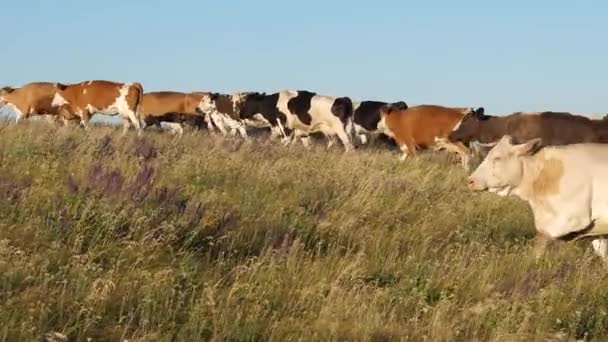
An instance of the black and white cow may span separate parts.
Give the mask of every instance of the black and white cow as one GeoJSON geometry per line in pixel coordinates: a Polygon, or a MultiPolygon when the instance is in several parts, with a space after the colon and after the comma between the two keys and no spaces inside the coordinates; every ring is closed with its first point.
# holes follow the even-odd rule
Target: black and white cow
{"type": "MultiPolygon", "coordinates": [[[[381,118],[381,109],[389,103],[378,101],[363,101],[361,102],[353,102],[354,112],[353,117],[354,129],[354,134],[359,143],[366,144],[371,137],[383,134],[387,134],[387,130],[386,126],[381,118]]],[[[407,104],[403,101],[394,103],[407,107],[407,104]]]]}
{"type": "Polygon", "coordinates": [[[268,95],[257,93],[248,95],[245,99],[241,113],[241,118],[251,118],[257,121],[266,120],[272,128],[274,135],[282,137],[286,143],[292,142],[299,137],[304,144],[308,146],[308,136],[313,133],[321,133],[330,139],[329,146],[333,144],[336,137],[341,141],[347,151],[353,149],[350,136],[352,125],[353,108],[351,100],[347,97],[336,97],[321,95],[312,92],[300,90],[298,91],[287,90],[268,95]]]}
{"type": "Polygon", "coordinates": [[[293,91],[287,90],[271,94],[261,93],[213,94],[203,99],[199,107],[200,111],[210,113],[213,122],[223,134],[227,134],[226,128],[239,132],[246,138],[245,126],[258,127],[270,127],[272,137],[281,139],[287,144],[292,142],[299,137],[304,144],[308,146],[308,135],[318,132],[328,137],[331,145],[336,137],[344,144],[346,151],[352,148],[349,128],[352,128],[352,101],[346,97],[334,97],[319,95],[315,93],[306,91],[293,91]]]}

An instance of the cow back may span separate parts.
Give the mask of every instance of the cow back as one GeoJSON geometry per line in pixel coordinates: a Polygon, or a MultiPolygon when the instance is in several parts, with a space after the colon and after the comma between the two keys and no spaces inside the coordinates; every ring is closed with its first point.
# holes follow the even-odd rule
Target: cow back
{"type": "Polygon", "coordinates": [[[453,108],[431,105],[420,105],[401,110],[395,110],[385,116],[386,125],[388,129],[396,139],[401,141],[410,140],[415,144],[421,146],[430,146],[434,145],[437,138],[447,138],[454,128],[462,119],[466,113],[460,108],[453,108]]]}

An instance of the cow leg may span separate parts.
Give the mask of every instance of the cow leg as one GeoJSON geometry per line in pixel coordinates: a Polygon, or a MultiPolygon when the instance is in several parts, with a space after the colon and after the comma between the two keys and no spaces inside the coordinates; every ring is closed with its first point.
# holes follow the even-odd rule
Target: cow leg
{"type": "Polygon", "coordinates": [[[223,136],[227,136],[228,133],[225,127],[224,126],[224,121],[220,114],[216,112],[214,112],[210,114],[212,120],[217,129],[218,129],[223,136]]]}
{"type": "Polygon", "coordinates": [[[327,146],[328,149],[332,147],[336,142],[336,138],[334,136],[330,135],[328,136],[327,137],[328,141],[327,146]]]}
{"type": "Polygon", "coordinates": [[[465,145],[460,142],[455,143],[451,142],[445,138],[435,138],[435,143],[434,150],[438,150],[443,149],[451,153],[455,153],[460,157],[462,167],[467,171],[469,170],[470,158],[470,151],[465,145]]]}
{"type": "Polygon", "coordinates": [[[280,132],[277,126],[271,126],[270,130],[271,130],[270,138],[274,140],[280,138],[280,132]]]}
{"type": "Polygon", "coordinates": [[[183,135],[183,128],[181,124],[180,123],[166,122],[165,123],[165,124],[173,134],[183,135]]]}
{"type": "Polygon", "coordinates": [[[353,149],[353,145],[352,145],[348,136],[345,131],[341,130],[340,129],[337,133],[338,138],[339,138],[342,143],[344,147],[346,152],[352,151],[353,149]]]}
{"type": "Polygon", "coordinates": [[[299,138],[305,148],[309,148],[310,146],[310,137],[308,136],[304,136],[299,138]]]}
{"type": "Polygon", "coordinates": [[[148,116],[141,120],[144,122],[142,126],[143,128],[143,129],[154,126],[159,129],[161,128],[161,122],[156,117],[150,116],[148,116]]]}
{"type": "Polygon", "coordinates": [[[359,134],[358,136],[360,144],[362,145],[366,145],[368,142],[367,135],[363,134],[359,134]]]}
{"type": "Polygon", "coordinates": [[[408,158],[409,154],[410,154],[415,157],[416,155],[416,149],[415,145],[411,142],[410,141],[406,141],[406,142],[400,144],[400,150],[401,150],[403,154],[402,155],[399,159],[400,161],[404,161],[408,158]]]}
{"type": "Polygon", "coordinates": [[[77,119],[68,119],[64,117],[60,116],[58,120],[60,120],[59,122],[65,126],[69,126],[78,125],[79,123],[77,119]]]}
{"type": "Polygon", "coordinates": [[[276,133],[281,142],[284,146],[287,146],[293,143],[301,136],[302,136],[302,132],[297,129],[293,129],[288,135],[283,128],[282,124],[277,120],[276,133]]]}
{"type": "Polygon", "coordinates": [[[470,168],[470,163],[471,155],[470,150],[462,143],[457,141],[456,146],[459,148],[460,152],[456,152],[460,155],[461,160],[461,164],[463,168],[466,172],[468,172],[470,168]]]}
{"type": "Polygon", "coordinates": [[[402,152],[402,154],[400,158],[399,159],[400,161],[404,161],[406,160],[408,156],[408,152],[409,150],[406,144],[402,144],[400,147],[400,149],[402,152]]]}
{"type": "Polygon", "coordinates": [[[128,132],[129,126],[129,120],[133,125],[137,131],[138,136],[141,136],[142,132],[142,127],[138,118],[135,111],[130,109],[125,111],[127,121],[126,119],[124,126],[123,124],[123,134],[127,134],[125,133],[128,132]]]}
{"type": "Polygon", "coordinates": [[[212,117],[210,116],[212,115],[207,112],[205,112],[204,116],[204,120],[206,123],[209,131],[212,132],[216,132],[217,128],[213,121],[212,117]]]}
{"type": "Polygon", "coordinates": [[[366,142],[366,144],[369,144],[370,146],[375,144],[377,141],[379,134],[375,133],[367,133],[369,134],[365,136],[366,142]]]}
{"type": "Polygon", "coordinates": [[[248,137],[245,125],[241,123],[242,124],[238,127],[238,131],[242,138],[244,139],[248,139],[248,137]]]}
{"type": "Polygon", "coordinates": [[[123,125],[122,134],[123,136],[127,134],[131,124],[129,119],[124,117],[123,118],[123,125]]]}
{"type": "Polygon", "coordinates": [[[90,118],[90,114],[88,110],[84,110],[81,115],[81,123],[85,130],[88,131],[90,130],[90,126],[89,124],[90,118]]]}
{"type": "Polygon", "coordinates": [[[238,133],[242,135],[239,130],[242,125],[242,123],[232,118],[228,118],[228,116],[225,120],[227,125],[230,129],[230,135],[232,136],[236,136],[237,134],[238,133]]]}
{"type": "Polygon", "coordinates": [[[44,115],[44,119],[47,123],[55,125],[60,123],[56,116],[52,115],[44,115]]]}
{"type": "Polygon", "coordinates": [[[537,233],[537,234],[534,241],[533,252],[534,256],[536,260],[540,259],[544,253],[550,239],[549,237],[541,233],[537,233]]]}
{"type": "Polygon", "coordinates": [[[280,134],[282,138],[281,139],[282,142],[284,146],[287,146],[293,143],[300,135],[298,130],[293,130],[291,134],[292,135],[286,136],[284,132],[279,127],[280,134]]]}
{"type": "Polygon", "coordinates": [[[11,106],[11,108],[15,113],[16,114],[15,123],[19,123],[21,120],[26,118],[23,112],[22,112],[14,106],[11,106]]]}
{"type": "Polygon", "coordinates": [[[600,238],[602,239],[596,239],[592,240],[592,245],[594,250],[596,254],[602,258],[604,262],[608,262],[608,239],[600,238]]]}

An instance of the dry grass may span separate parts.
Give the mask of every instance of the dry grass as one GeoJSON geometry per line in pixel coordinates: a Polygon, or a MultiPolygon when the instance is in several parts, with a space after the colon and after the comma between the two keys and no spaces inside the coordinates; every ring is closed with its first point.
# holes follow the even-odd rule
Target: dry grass
{"type": "Polygon", "coordinates": [[[245,143],[192,133],[179,138],[148,131],[143,140],[108,128],[96,128],[92,132],[30,123],[4,128],[0,140],[0,341],[68,340],[191,341],[210,340],[251,341],[331,340],[366,341],[531,341],[606,340],[608,336],[608,281],[605,269],[586,243],[556,243],[538,264],[532,257],[533,225],[528,207],[519,200],[469,193],[464,186],[464,173],[458,166],[450,166],[443,155],[424,154],[419,160],[400,163],[394,151],[367,149],[344,155],[339,148],[329,151],[322,148],[281,147],[262,140],[245,143]]]}

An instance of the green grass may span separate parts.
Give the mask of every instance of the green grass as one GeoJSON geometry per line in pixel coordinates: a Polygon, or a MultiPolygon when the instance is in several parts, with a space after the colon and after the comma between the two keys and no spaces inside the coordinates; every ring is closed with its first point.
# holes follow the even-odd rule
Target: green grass
{"type": "Polygon", "coordinates": [[[181,138],[149,131],[141,141],[133,133],[124,137],[111,128],[95,128],[90,132],[31,123],[6,126],[0,133],[0,341],[35,341],[58,332],[54,340],[87,341],[190,341],[213,340],[246,341],[400,341],[530,341],[586,339],[604,341],[608,338],[608,280],[605,268],[586,243],[554,243],[538,263],[532,256],[533,221],[527,205],[518,199],[471,193],[465,188],[465,172],[442,154],[424,154],[418,159],[399,163],[396,151],[370,147],[346,155],[339,149],[283,147],[263,139],[245,142],[190,132],[181,138]]]}

